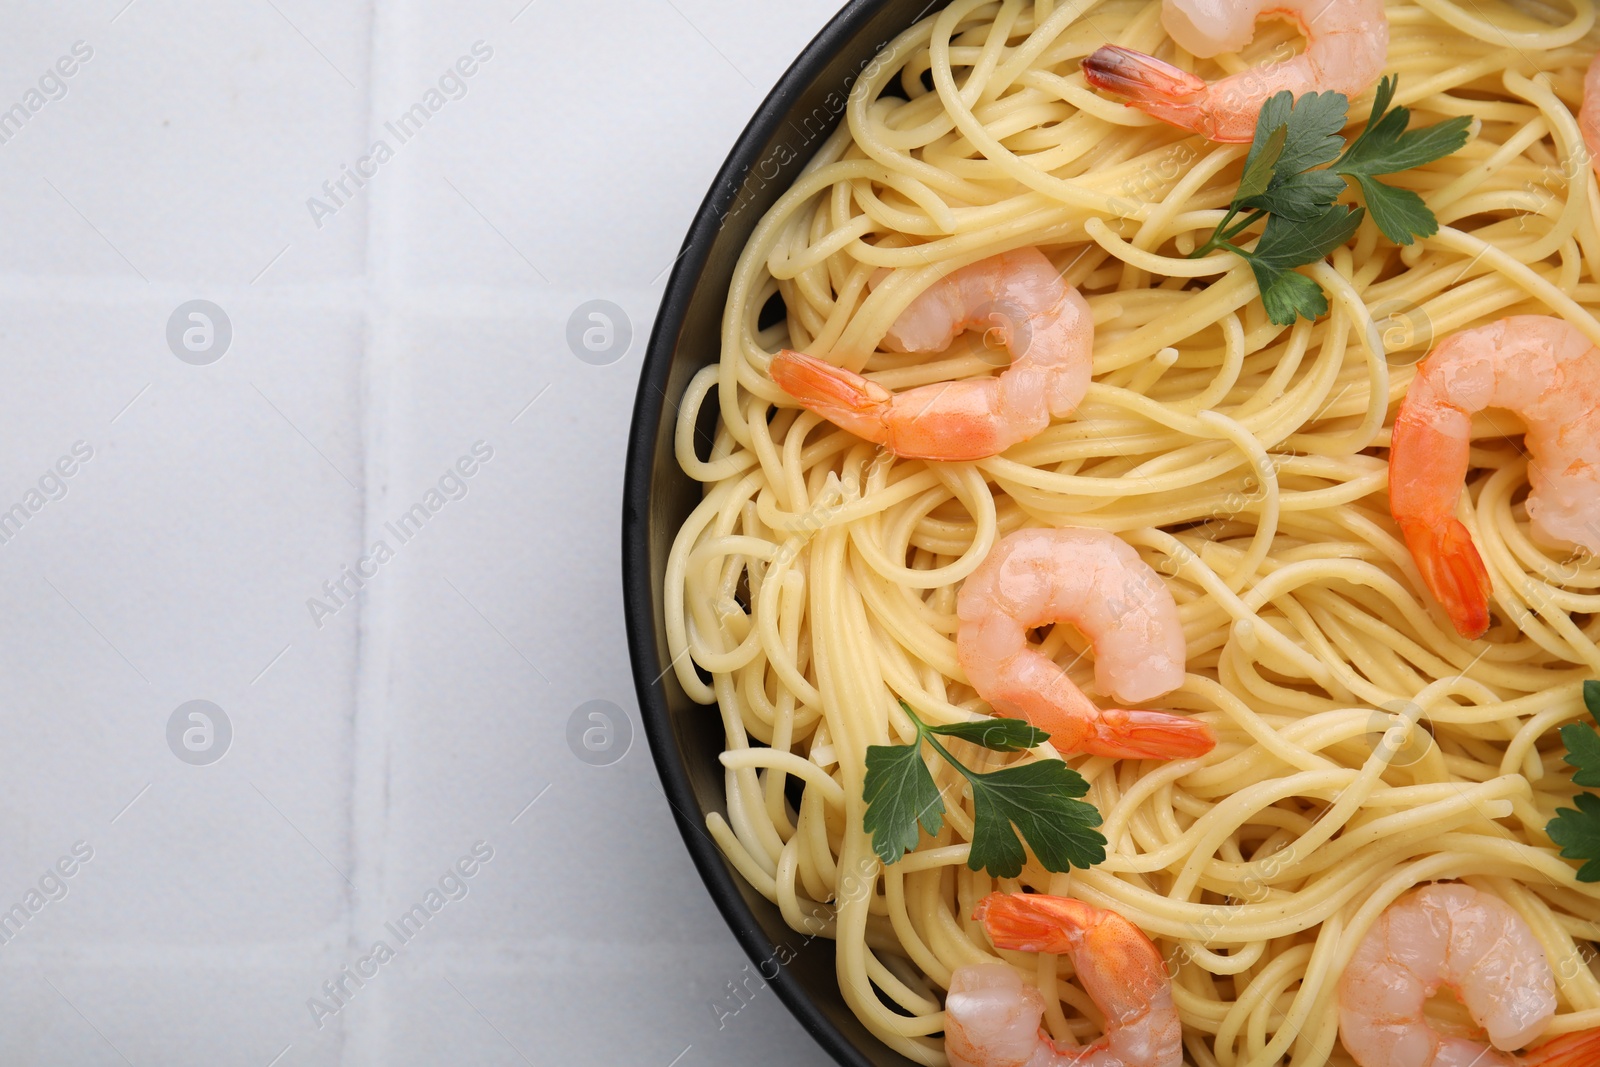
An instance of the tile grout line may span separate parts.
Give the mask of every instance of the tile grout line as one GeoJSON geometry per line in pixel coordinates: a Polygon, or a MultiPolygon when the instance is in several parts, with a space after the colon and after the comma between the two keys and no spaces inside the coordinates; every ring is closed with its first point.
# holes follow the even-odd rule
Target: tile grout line
{"type": "MultiPolygon", "coordinates": [[[[367,891],[348,893],[347,953],[382,927],[388,854],[390,745],[389,680],[392,634],[386,582],[364,591],[357,605],[357,642],[351,718],[350,820],[348,835],[352,881],[367,891]]],[[[384,253],[398,217],[392,182],[370,184],[363,212],[362,311],[359,408],[362,466],[360,550],[371,544],[380,525],[392,469],[390,412],[395,389],[391,361],[393,330],[387,323],[387,298],[391,283],[384,253]]],[[[368,7],[368,56],[364,82],[367,138],[378,136],[380,100],[390,98],[399,80],[407,25],[406,4],[387,8],[372,2],[368,7]]],[[[344,1067],[377,1067],[387,1060],[391,1011],[390,998],[379,982],[365,994],[363,1010],[344,1019],[338,1062],[344,1067]]]]}

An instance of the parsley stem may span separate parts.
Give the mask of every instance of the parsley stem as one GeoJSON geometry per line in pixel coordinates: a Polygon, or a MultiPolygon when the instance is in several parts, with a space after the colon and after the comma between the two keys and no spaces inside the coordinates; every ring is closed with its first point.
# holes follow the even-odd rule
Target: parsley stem
{"type": "Polygon", "coordinates": [[[1192,251],[1187,257],[1192,259],[1199,258],[1220,247],[1220,238],[1223,230],[1235,217],[1240,209],[1236,206],[1230,206],[1229,210],[1210,236],[1204,243],[1192,251]]]}
{"type": "Polygon", "coordinates": [[[1255,211],[1232,228],[1225,231],[1221,236],[1221,241],[1228,241],[1246,229],[1266,216],[1268,212],[1263,209],[1255,211]]]}
{"type": "Polygon", "coordinates": [[[973,778],[975,772],[971,771],[958,760],[953,757],[930,731],[922,735],[922,739],[926,741],[943,757],[945,761],[956,769],[961,775],[969,780],[973,778]]]}
{"type": "Polygon", "coordinates": [[[1190,253],[1187,258],[1196,259],[1219,249],[1229,249],[1247,255],[1231,245],[1231,239],[1265,217],[1269,212],[1264,209],[1255,210],[1235,225],[1229,227],[1241,209],[1233,206],[1218,225],[1209,239],[1190,253]]]}
{"type": "Polygon", "coordinates": [[[912,722],[920,739],[927,731],[927,727],[914,712],[909,705],[905,701],[901,700],[897,702],[901,709],[912,722]]]}
{"type": "Polygon", "coordinates": [[[924,741],[931,745],[939,755],[965,777],[971,781],[974,774],[950,753],[937,739],[936,735],[911,710],[908,705],[902,703],[902,708],[914,724],[917,730],[919,744],[924,741]]]}

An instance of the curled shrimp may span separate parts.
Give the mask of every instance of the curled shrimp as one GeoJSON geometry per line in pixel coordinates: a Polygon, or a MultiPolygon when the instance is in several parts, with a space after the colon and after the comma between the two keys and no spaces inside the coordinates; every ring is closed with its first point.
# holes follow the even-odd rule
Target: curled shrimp
{"type": "Polygon", "coordinates": [[[785,350],[771,360],[770,373],[775,382],[804,406],[858,436],[904,457],[940,460],[974,460],[994,455],[1045,430],[1052,417],[1066,417],[1079,406],[1091,378],[1092,314],[1080,293],[1064,282],[1048,259],[1036,248],[1022,248],[985,259],[952,272],[918,295],[891,327],[884,341],[888,350],[918,353],[943,351],[962,330],[980,326],[996,331],[1013,360],[1000,376],[925,385],[894,394],[862,376],[800,352],[785,350]]]}
{"type": "Polygon", "coordinates": [[[1162,22],[1172,39],[1191,54],[1204,57],[1240,50],[1252,38],[1256,21],[1263,16],[1279,16],[1299,24],[1308,42],[1304,52],[1286,60],[1251,69],[1210,82],[1146,54],[1113,45],[1103,46],[1084,60],[1082,67],[1089,85],[1127,97],[1130,105],[1166,122],[1220,142],[1251,142],[1262,103],[1284,89],[1297,98],[1312,91],[1337,91],[1352,99],[1376,82],[1386,63],[1389,31],[1383,0],[1164,0],[1162,22]]]}
{"type": "Polygon", "coordinates": [[[999,715],[1025,719],[1050,734],[1055,748],[1117,758],[1171,758],[1203,755],[1215,746],[1213,734],[1205,723],[1168,712],[1098,708],[1052,660],[1028,645],[1028,629],[1054,622],[1073,622],[1090,640],[1094,648],[1096,688],[1128,703],[1153,699],[1183,684],[1187,650],[1175,602],[1160,578],[1127,543],[1107,531],[1075,528],[1020,530],[999,540],[957,594],[957,654],[971,684],[999,715]]]}
{"type": "Polygon", "coordinates": [[[1564,1035],[1518,1057],[1506,1053],[1526,1045],[1543,1031],[1557,1008],[1554,977],[1547,958],[1528,925],[1511,907],[1497,897],[1460,884],[1430,884],[1391,904],[1360,943],[1342,978],[1339,994],[1340,1039],[1360,1067],[1593,1067],[1600,1062],[1600,1029],[1564,1035]],[[1423,1017],[1424,1002],[1442,985],[1450,988],[1467,1008],[1473,1020],[1487,1032],[1489,1043],[1437,1033],[1423,1017]]]}
{"type": "Polygon", "coordinates": [[[1118,914],[1065,897],[995,893],[981,901],[975,913],[998,948],[1069,955],[1080,983],[1107,1020],[1105,1037],[1087,1048],[1060,1048],[1040,1026],[1046,1002],[1009,964],[962,965],[954,970],[946,1001],[945,1044],[951,1067],[1182,1067],[1182,1030],[1164,960],[1151,940],[1135,925],[1118,914]]]}
{"type": "Polygon", "coordinates": [[[1560,319],[1546,316],[1517,316],[1449,335],[1421,363],[1394,420],[1389,467],[1390,508],[1427,586],[1463,637],[1477,638],[1488,628],[1489,574],[1465,526],[1454,517],[1469,464],[1470,414],[1491,407],[1511,409],[1525,420],[1531,491],[1525,505],[1534,534],[1545,541],[1575,544],[1591,552],[1600,552],[1600,350],[1582,332],[1560,319]]]}

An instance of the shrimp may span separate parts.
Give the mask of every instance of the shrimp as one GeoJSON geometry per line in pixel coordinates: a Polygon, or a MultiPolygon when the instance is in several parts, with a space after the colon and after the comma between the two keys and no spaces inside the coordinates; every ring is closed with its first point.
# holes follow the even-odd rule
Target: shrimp
{"type": "Polygon", "coordinates": [[[1524,417],[1531,489],[1525,505],[1534,534],[1545,541],[1575,544],[1593,553],[1600,550],[1600,351],[1578,328],[1548,316],[1515,316],[1445,337],[1421,364],[1399,408],[1393,427],[1389,468],[1390,508],[1427,586],[1463,637],[1477,638],[1488,628],[1489,574],[1466,528],[1454,515],[1469,464],[1470,414],[1489,407],[1506,408],[1524,417]]]}
{"type": "Polygon", "coordinates": [[[1545,954],[1526,922],[1501,899],[1462,884],[1432,884],[1414,891],[1388,907],[1357,948],[1345,972],[1339,990],[1340,1038],[1359,1067],[1589,1067],[1600,1062],[1600,1029],[1561,1036],[1519,1057],[1505,1054],[1527,1044],[1544,1030],[1557,1007],[1554,977],[1545,954]],[[1448,986],[1467,1008],[1474,1021],[1486,1030],[1491,1048],[1479,1041],[1440,1034],[1431,1028],[1423,1016],[1424,1002],[1442,985],[1448,986]]]}
{"type": "Polygon", "coordinates": [[[969,964],[955,968],[947,996],[945,1044],[951,1067],[1182,1067],[1182,1031],[1165,962],[1156,947],[1139,928],[1120,915],[1068,898],[1035,894],[1013,895],[994,893],[979,903],[974,917],[983,921],[993,943],[999,948],[1069,955],[1081,984],[1107,1020],[1105,1037],[1087,1048],[1059,1048],[1039,1025],[1046,1005],[1043,997],[1007,964],[969,964]]]}
{"type": "Polygon", "coordinates": [[[855,373],[799,352],[784,350],[771,360],[771,378],[802,405],[845,429],[902,457],[953,461],[986,458],[1039,434],[1055,418],[1071,415],[1083,399],[1090,381],[1093,322],[1088,305],[1076,289],[1066,284],[1043,253],[1032,247],[1003,253],[956,270],[918,295],[893,324],[884,341],[892,352],[942,352],[962,330],[982,325],[997,332],[1013,360],[1000,376],[925,385],[896,394],[855,373]]]}
{"type": "Polygon", "coordinates": [[[999,540],[957,594],[957,654],[971,684],[999,715],[1024,719],[1050,734],[1055,748],[1117,758],[1169,758],[1201,756],[1215,747],[1211,729],[1202,722],[1167,712],[1098,708],[1052,660],[1028,646],[1028,629],[1059,620],[1076,624],[1094,644],[1096,689],[1129,703],[1152,699],[1179,687],[1185,678],[1186,644],[1172,593],[1130,545],[1107,531],[1076,528],[1019,530],[999,540]]]}
{"type": "Polygon", "coordinates": [[[1386,61],[1390,29],[1382,0],[1164,0],[1162,22],[1174,42],[1196,56],[1208,57],[1239,50],[1251,40],[1258,17],[1275,14],[1299,24],[1308,42],[1304,52],[1287,60],[1248,70],[1210,82],[1146,54],[1113,45],[1103,46],[1084,60],[1082,67],[1089,85],[1130,98],[1128,103],[1163,121],[1219,142],[1251,142],[1263,102],[1284,89],[1297,98],[1312,91],[1337,91],[1353,99],[1377,81],[1386,61]]]}
{"type": "Polygon", "coordinates": [[[1581,134],[1589,156],[1590,165],[1600,177],[1600,55],[1597,55],[1588,68],[1584,83],[1583,97],[1578,118],[1581,134]]]}

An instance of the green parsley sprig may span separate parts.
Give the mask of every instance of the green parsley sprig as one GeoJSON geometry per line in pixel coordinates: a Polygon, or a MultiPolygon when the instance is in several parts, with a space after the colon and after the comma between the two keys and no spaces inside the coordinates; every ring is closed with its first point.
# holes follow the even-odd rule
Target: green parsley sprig
{"type": "Polygon", "coordinates": [[[945,809],[941,794],[922,757],[924,741],[968,781],[974,797],[975,817],[968,866],[1006,879],[1019,875],[1026,855],[1013,826],[1048,871],[1065,872],[1073,866],[1086,868],[1104,860],[1107,841],[1096,828],[1102,822],[1097,808],[1078,799],[1088,792],[1087,782],[1060,760],[1037,760],[982,774],[968,769],[939,742],[938,736],[955,737],[1004,754],[1032,749],[1047,740],[1050,735],[1020,720],[1003,718],[935,726],[924,724],[903,700],[899,703],[917,730],[917,739],[908,745],[868,746],[866,759],[864,828],[871,834],[874,851],[885,864],[893,864],[918,844],[918,826],[931,836],[940,830],[945,809]]]}
{"type": "Polygon", "coordinates": [[[1466,143],[1471,119],[1463,116],[1408,132],[1410,113],[1406,107],[1390,107],[1399,79],[1387,76],[1379,83],[1368,124],[1347,146],[1340,133],[1346,122],[1349,99],[1339,92],[1306,93],[1296,102],[1288,91],[1279,92],[1263,104],[1237,192],[1225,217],[1191,258],[1225,248],[1249,262],[1271,322],[1291,326],[1298,316],[1313,319],[1328,312],[1327,297],[1316,282],[1293,269],[1322,260],[1353,236],[1367,211],[1386,238],[1403,246],[1438,232],[1438,221],[1417,193],[1378,181],[1377,176],[1414,168],[1453,153],[1466,143]],[[1232,244],[1233,239],[1263,219],[1266,223],[1253,251],[1232,244]],[[1361,190],[1366,208],[1335,203],[1351,182],[1361,190]]]}
{"type": "MultiPolygon", "coordinates": [[[[1584,882],[1600,882],[1600,796],[1584,791],[1574,797],[1575,808],[1560,808],[1546,827],[1546,832],[1553,842],[1562,847],[1562,857],[1586,861],[1577,873],[1578,880],[1584,882]]],[[[1567,749],[1566,762],[1577,769],[1572,780],[1579,786],[1600,786],[1600,732],[1585,723],[1573,723],[1562,727],[1559,732],[1567,749]]],[[[1588,711],[1600,724],[1600,682],[1591,680],[1584,683],[1583,698],[1588,711]]]]}

